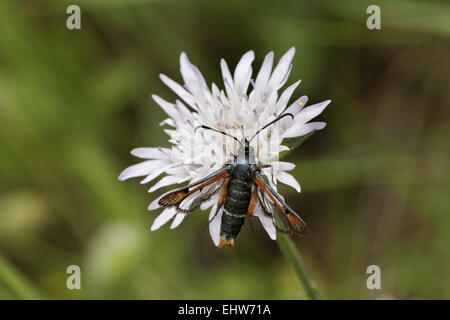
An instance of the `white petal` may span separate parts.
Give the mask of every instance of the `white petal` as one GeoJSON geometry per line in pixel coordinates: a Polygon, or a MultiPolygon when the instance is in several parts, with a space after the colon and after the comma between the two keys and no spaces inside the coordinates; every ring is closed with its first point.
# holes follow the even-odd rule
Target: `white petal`
{"type": "Polygon", "coordinates": [[[215,245],[218,246],[220,241],[220,236],[221,222],[223,211],[223,207],[222,205],[216,215],[217,206],[216,205],[211,209],[210,218],[209,216],[210,221],[209,225],[209,229],[211,237],[215,245]],[[211,222],[212,217],[214,217],[212,221],[211,222]]]}
{"type": "Polygon", "coordinates": [[[281,135],[281,138],[285,138],[296,137],[302,136],[314,130],[320,130],[324,128],[326,124],[327,123],[321,122],[310,122],[312,123],[302,124],[302,123],[294,125],[281,135]]]}
{"type": "Polygon", "coordinates": [[[195,105],[195,100],[189,92],[179,84],[174,81],[165,75],[164,74],[160,74],[160,79],[181,98],[189,105],[196,110],[197,108],[195,105]]]}
{"type": "Polygon", "coordinates": [[[171,164],[170,165],[162,166],[161,166],[156,169],[140,182],[142,184],[148,183],[149,182],[153,180],[165,171],[175,165],[171,164]]]}
{"type": "Polygon", "coordinates": [[[152,95],[153,100],[167,113],[167,115],[176,121],[178,120],[182,120],[179,113],[175,107],[174,104],[168,102],[160,97],[156,95],[152,95]]]}
{"type": "Polygon", "coordinates": [[[300,84],[301,80],[299,80],[284,90],[277,102],[275,110],[278,116],[286,107],[294,91],[299,84],[300,84]]]}
{"type": "MultiPolygon", "coordinates": [[[[189,110],[181,101],[177,99],[175,105],[175,106],[180,114],[181,115],[185,118],[188,118],[183,120],[187,120],[185,121],[189,120],[191,117],[192,119],[192,114],[189,110]]],[[[195,107],[196,109],[196,106],[195,107]]]]}
{"type": "MultiPolygon", "coordinates": [[[[308,96],[302,96],[289,106],[283,113],[289,113],[293,115],[295,121],[295,116],[301,111],[306,104],[308,100],[308,96]]],[[[284,128],[284,129],[288,127],[292,124],[292,119],[289,117],[287,117],[283,119],[279,122],[280,128],[284,128]]]]}
{"type": "Polygon", "coordinates": [[[323,102],[309,106],[305,108],[299,113],[295,116],[295,121],[297,122],[301,122],[305,123],[317,116],[322,112],[331,101],[332,100],[328,100],[323,102]]]}
{"type": "Polygon", "coordinates": [[[167,124],[168,125],[174,127],[176,127],[176,123],[172,118],[168,118],[164,120],[159,123],[159,126],[163,126],[167,124]]]}
{"type": "Polygon", "coordinates": [[[279,150],[280,153],[284,151],[290,150],[288,149],[290,148],[284,145],[280,145],[279,150]]]}
{"type": "Polygon", "coordinates": [[[277,178],[279,181],[294,188],[297,192],[301,192],[301,188],[299,184],[296,180],[291,174],[282,171],[278,173],[277,178]]]}
{"type": "Polygon", "coordinates": [[[284,83],[286,81],[291,68],[291,62],[295,53],[295,49],[296,48],[292,47],[283,55],[279,62],[277,66],[274,70],[271,76],[268,86],[273,88],[275,90],[279,89],[284,83]]]}
{"type": "Polygon", "coordinates": [[[241,94],[246,94],[249,85],[252,72],[251,65],[255,57],[253,51],[250,51],[243,55],[238,64],[235,70],[234,75],[234,82],[236,90],[241,94]]]}
{"type": "Polygon", "coordinates": [[[148,207],[148,211],[150,211],[158,209],[161,207],[158,202],[159,202],[159,201],[161,197],[158,198],[152,201],[148,207]]]}
{"type": "Polygon", "coordinates": [[[182,52],[180,56],[180,70],[186,85],[187,84],[190,88],[192,84],[196,86],[198,85],[198,80],[197,75],[195,71],[192,67],[192,65],[189,60],[185,52],[182,52]]]}
{"type": "Polygon", "coordinates": [[[301,111],[308,101],[308,97],[306,96],[301,96],[298,100],[293,103],[290,107],[295,107],[295,110],[289,111],[291,113],[295,116],[295,115],[301,111]]]}
{"type": "Polygon", "coordinates": [[[178,213],[177,214],[174,219],[170,227],[170,229],[173,229],[179,226],[184,219],[186,215],[185,213],[180,213],[182,212],[178,213]]]}
{"type": "Polygon", "coordinates": [[[141,176],[150,174],[151,173],[158,168],[166,164],[168,162],[161,160],[149,160],[145,161],[129,167],[124,170],[119,176],[119,180],[123,181],[124,180],[129,178],[141,176]]]}
{"type": "Polygon", "coordinates": [[[151,231],[157,230],[158,229],[163,225],[169,221],[176,213],[176,208],[174,207],[170,207],[172,208],[166,208],[154,221],[151,227],[151,231]]]}
{"type": "Polygon", "coordinates": [[[281,161],[280,160],[278,164],[280,171],[289,171],[295,168],[297,166],[293,163],[281,161]]]}
{"type": "Polygon", "coordinates": [[[276,229],[271,216],[269,216],[263,212],[263,208],[262,210],[261,205],[258,201],[253,214],[258,217],[262,225],[272,240],[276,240],[276,229]]]}
{"type": "Polygon", "coordinates": [[[231,98],[232,95],[234,95],[234,82],[227,64],[225,60],[223,59],[221,59],[221,67],[223,79],[224,79],[224,83],[228,97],[231,98]]]}
{"type": "Polygon", "coordinates": [[[255,89],[262,90],[267,85],[272,69],[273,64],[274,54],[273,52],[269,52],[266,56],[264,60],[260,70],[256,78],[255,83],[255,89]]]}
{"type": "Polygon", "coordinates": [[[150,193],[162,187],[183,182],[181,177],[179,176],[173,175],[169,175],[164,177],[160,180],[154,185],[150,188],[148,192],[150,193]]]}
{"type": "Polygon", "coordinates": [[[155,210],[161,207],[158,203],[160,199],[172,191],[169,191],[165,193],[160,196],[156,199],[152,201],[148,207],[149,212],[150,211],[155,210]]]}
{"type": "Polygon", "coordinates": [[[136,148],[131,151],[131,154],[137,157],[143,158],[146,159],[155,159],[162,160],[167,159],[169,158],[171,153],[171,149],[158,147],[159,148],[149,148],[139,147],[141,148],[136,148]]]}
{"type": "Polygon", "coordinates": [[[190,167],[184,166],[176,165],[173,167],[171,167],[165,170],[167,174],[172,175],[178,175],[182,176],[184,175],[188,175],[190,171],[189,168],[190,167]]]}
{"type": "MultiPolygon", "coordinates": [[[[192,64],[190,62],[187,57],[186,53],[182,52],[180,56],[180,71],[187,87],[190,92],[194,95],[196,99],[201,99],[201,100],[205,98],[205,93],[208,92],[208,88],[204,79],[199,70],[192,64]]],[[[198,107],[201,107],[201,104],[197,104],[198,107]]]]}
{"type": "MultiPolygon", "coordinates": [[[[275,89],[274,91],[272,91],[267,100],[267,105],[270,106],[275,106],[276,102],[278,98],[278,93],[275,89]]],[[[273,110],[271,107],[270,110],[273,110]]],[[[269,110],[269,109],[270,108],[266,109],[269,110]]]]}

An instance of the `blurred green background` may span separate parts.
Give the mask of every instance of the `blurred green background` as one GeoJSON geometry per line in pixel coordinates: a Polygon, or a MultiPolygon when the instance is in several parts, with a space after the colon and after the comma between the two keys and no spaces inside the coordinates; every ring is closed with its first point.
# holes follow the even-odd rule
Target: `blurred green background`
{"type": "Polygon", "coordinates": [[[281,192],[313,229],[310,237],[295,240],[324,299],[450,299],[450,207],[449,138],[450,8],[448,2],[400,0],[380,1],[101,1],[0,1],[0,299],[33,298],[79,299],[167,299],[300,299],[305,297],[291,267],[282,256],[276,242],[270,240],[258,223],[246,224],[232,252],[215,248],[205,227],[208,213],[199,211],[173,231],[166,226],[155,232],[149,230],[156,213],[147,213],[147,204],[156,197],[135,179],[119,182],[116,178],[124,168],[139,161],[128,153],[136,146],[168,146],[167,137],[158,125],[166,116],[151,99],[152,92],[172,101],[176,96],[159,81],[158,73],[164,73],[180,82],[178,58],[183,50],[202,71],[208,81],[222,84],[219,63],[223,56],[233,68],[244,51],[256,50],[254,69],[258,69],[266,53],[273,49],[278,59],[291,45],[297,48],[289,83],[303,79],[294,96],[308,95],[311,103],[333,99],[319,119],[329,124],[286,158],[297,165],[293,173],[303,187],[301,195],[282,185],[281,192]],[[66,28],[66,8],[70,3],[81,6],[81,30],[71,31],[66,28]],[[381,7],[381,30],[366,29],[366,7],[375,3],[381,7]],[[81,266],[81,290],[66,289],[66,267],[72,264],[81,266]],[[373,263],[381,267],[382,290],[368,290],[366,268],[373,263]]]}

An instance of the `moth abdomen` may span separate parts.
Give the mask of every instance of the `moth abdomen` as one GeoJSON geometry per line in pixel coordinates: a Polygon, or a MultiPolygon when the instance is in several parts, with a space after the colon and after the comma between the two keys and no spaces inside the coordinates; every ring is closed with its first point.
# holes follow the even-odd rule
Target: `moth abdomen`
{"type": "Polygon", "coordinates": [[[250,175],[249,170],[250,170],[249,166],[243,166],[237,165],[231,173],[227,188],[227,194],[225,200],[221,226],[221,236],[227,244],[234,243],[234,239],[239,233],[245,221],[251,196],[252,187],[252,183],[248,178],[250,175]]]}

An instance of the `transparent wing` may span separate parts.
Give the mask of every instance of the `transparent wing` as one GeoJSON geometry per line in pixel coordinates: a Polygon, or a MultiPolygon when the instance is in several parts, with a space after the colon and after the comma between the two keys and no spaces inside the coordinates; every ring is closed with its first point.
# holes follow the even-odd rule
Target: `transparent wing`
{"type": "Polygon", "coordinates": [[[203,202],[209,200],[212,196],[216,194],[226,182],[227,178],[223,178],[216,181],[206,186],[202,189],[199,189],[185,197],[177,206],[177,210],[185,213],[189,213],[199,206],[203,202]]]}
{"type": "Polygon", "coordinates": [[[257,187],[257,195],[261,206],[266,214],[272,216],[272,212],[273,210],[274,204],[261,188],[259,186],[255,186],[257,187]]]}
{"type": "Polygon", "coordinates": [[[165,208],[176,207],[178,212],[189,213],[192,211],[202,203],[212,197],[217,192],[218,192],[223,184],[229,176],[230,165],[227,165],[204,178],[185,187],[178,188],[165,194],[158,202],[160,206],[165,208]]]}
{"type": "Polygon", "coordinates": [[[265,191],[261,187],[257,186],[257,192],[259,203],[261,206],[265,215],[270,216],[275,227],[279,231],[285,233],[291,233],[291,232],[288,220],[283,216],[265,191]]]}

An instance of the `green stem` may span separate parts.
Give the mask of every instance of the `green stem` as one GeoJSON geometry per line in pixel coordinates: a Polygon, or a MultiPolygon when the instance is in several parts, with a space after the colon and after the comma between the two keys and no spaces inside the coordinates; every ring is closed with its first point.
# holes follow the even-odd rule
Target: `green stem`
{"type": "Polygon", "coordinates": [[[302,259],[300,254],[290,236],[285,234],[277,233],[277,241],[282,252],[293,268],[309,300],[317,300],[321,298],[318,292],[314,286],[307,270],[302,259]]]}
{"type": "Polygon", "coordinates": [[[13,297],[20,299],[24,299],[28,300],[35,299],[44,299],[44,297],[41,293],[39,289],[32,283],[3,256],[0,251],[0,286],[4,286],[13,297]]]}

